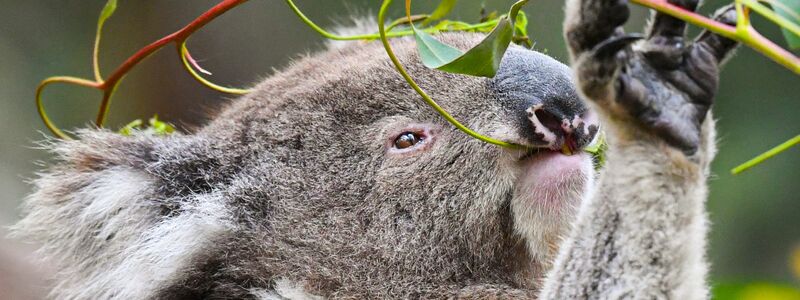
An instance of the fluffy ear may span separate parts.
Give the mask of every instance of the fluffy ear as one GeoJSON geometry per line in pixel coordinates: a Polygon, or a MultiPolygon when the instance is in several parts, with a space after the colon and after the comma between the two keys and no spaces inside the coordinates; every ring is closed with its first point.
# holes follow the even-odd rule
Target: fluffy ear
{"type": "Polygon", "coordinates": [[[210,238],[225,229],[226,209],[212,205],[222,203],[221,199],[210,194],[193,195],[180,200],[160,194],[161,179],[147,170],[158,161],[156,149],[174,137],[160,138],[142,135],[124,136],[106,131],[86,130],[79,132],[79,140],[48,142],[46,147],[54,152],[57,162],[34,181],[34,192],[26,199],[23,219],[12,228],[15,235],[41,244],[40,254],[57,272],[53,294],[61,298],[149,298],[177,272],[183,271],[193,255],[204,248],[210,238]],[[182,203],[179,212],[171,208],[177,203],[182,203]]]}
{"type": "MultiPolygon", "coordinates": [[[[348,20],[344,22],[340,22],[330,30],[333,34],[341,36],[347,36],[378,33],[378,24],[375,17],[371,15],[368,16],[352,17],[348,20]]],[[[334,50],[344,48],[355,43],[360,43],[364,41],[338,41],[328,39],[326,43],[327,48],[334,50]]]]}

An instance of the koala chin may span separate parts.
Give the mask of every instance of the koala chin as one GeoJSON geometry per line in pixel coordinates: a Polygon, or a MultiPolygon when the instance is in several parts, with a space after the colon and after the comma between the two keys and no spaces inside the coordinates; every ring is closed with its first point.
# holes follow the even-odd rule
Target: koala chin
{"type": "MultiPolygon", "coordinates": [[[[675,84],[625,86],[640,77],[660,84],[658,72],[643,58],[627,69],[613,65],[617,61],[587,56],[617,50],[639,57],[612,38],[613,49],[587,53],[627,18],[626,3],[611,5],[609,1],[571,0],[570,11],[586,9],[566,24],[573,57],[581,66],[576,85],[571,68],[541,53],[515,46],[508,49],[495,78],[484,78],[445,73],[422,66],[412,38],[391,39],[394,50],[415,79],[443,107],[467,127],[493,138],[525,146],[530,150],[510,150],[487,144],[464,134],[427,106],[397,73],[379,42],[336,44],[322,52],[301,58],[257,84],[253,92],[229,103],[205,126],[193,132],[162,137],[139,133],[127,137],[102,129],[79,130],[77,140],[47,143],[58,160],[35,180],[35,191],[25,200],[24,217],[14,228],[16,234],[42,244],[40,253],[56,270],[51,296],[61,299],[235,298],[254,299],[466,299],[525,299],[626,298],[702,298],[706,293],[703,249],[706,219],[702,209],[708,165],[713,155],[713,121],[705,117],[713,91],[690,97],[675,84]],[[580,151],[597,136],[602,119],[611,143],[605,169],[596,174],[590,156],[580,151]],[[664,112],[689,100],[701,102],[685,122],[661,123],[651,131],[649,115],[672,121],[684,115],[664,112]],[[651,93],[613,87],[660,88],[651,93]],[[668,106],[660,106],[659,95],[670,95],[668,106]],[[626,114],[634,109],[645,110],[645,115],[626,114]],[[580,96],[593,101],[591,110],[580,96]]],[[[456,48],[467,49],[484,37],[471,33],[447,33],[437,37],[456,48]]],[[[694,64],[706,63],[703,52],[694,53],[694,64]]],[[[717,39],[706,47],[734,47],[717,39]]],[[[714,61],[703,74],[716,78],[714,61]]]]}
{"type": "Polygon", "coordinates": [[[526,239],[530,253],[534,255],[536,260],[548,264],[556,254],[558,245],[566,232],[576,213],[581,200],[591,191],[594,180],[594,171],[591,157],[586,152],[568,156],[552,150],[521,161],[522,169],[521,175],[515,183],[514,196],[511,201],[511,210],[514,218],[515,232],[526,239]]]}

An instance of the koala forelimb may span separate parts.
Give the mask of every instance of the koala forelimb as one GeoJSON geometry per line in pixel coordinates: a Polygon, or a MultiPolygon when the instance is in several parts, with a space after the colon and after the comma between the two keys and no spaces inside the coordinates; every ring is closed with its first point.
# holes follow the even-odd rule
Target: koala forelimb
{"type": "MultiPolygon", "coordinates": [[[[610,138],[607,167],[601,174],[594,193],[583,202],[572,232],[563,244],[554,268],[550,272],[541,295],[541,299],[706,299],[710,297],[706,281],[707,266],[704,255],[708,220],[704,209],[709,164],[715,152],[713,120],[708,110],[716,91],[719,64],[734,46],[734,42],[706,32],[693,44],[683,42],[686,23],[657,12],[647,38],[631,46],[633,39],[619,43],[624,34],[621,27],[628,15],[626,1],[572,0],[567,3],[568,16],[565,31],[570,47],[579,88],[602,116],[610,138]]],[[[727,23],[735,22],[732,7],[726,7],[716,13],[716,18],[727,23]]],[[[697,8],[697,1],[669,1],[691,10],[697,8]]]]}

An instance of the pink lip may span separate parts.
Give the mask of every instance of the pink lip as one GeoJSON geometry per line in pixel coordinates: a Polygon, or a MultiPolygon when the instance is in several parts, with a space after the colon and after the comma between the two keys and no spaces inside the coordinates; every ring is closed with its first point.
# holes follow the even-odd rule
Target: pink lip
{"type": "Polygon", "coordinates": [[[579,151],[575,154],[571,155],[567,155],[554,151],[542,151],[527,158],[521,161],[523,172],[518,180],[517,185],[518,192],[531,195],[534,201],[542,201],[548,203],[564,201],[561,197],[565,189],[582,189],[591,171],[591,157],[586,153],[579,151]]]}

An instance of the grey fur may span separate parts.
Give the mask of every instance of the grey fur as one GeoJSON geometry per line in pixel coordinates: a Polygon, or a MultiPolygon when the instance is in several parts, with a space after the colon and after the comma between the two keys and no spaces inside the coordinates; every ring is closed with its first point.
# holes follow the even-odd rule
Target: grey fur
{"type": "MultiPolygon", "coordinates": [[[[524,184],[523,153],[488,145],[460,133],[424,104],[395,71],[379,43],[356,43],[300,59],[255,87],[256,91],[231,103],[208,125],[192,134],[157,137],[140,134],[126,137],[103,130],[81,130],[79,141],[53,142],[51,147],[60,161],[36,180],[36,191],[27,199],[24,219],[15,226],[17,234],[45,244],[40,253],[59,269],[51,296],[61,299],[112,298],[255,298],[266,299],[467,298],[526,299],[536,297],[543,285],[546,299],[652,295],[705,296],[703,248],[705,228],[703,205],[708,163],[713,155],[713,123],[706,117],[701,150],[689,157],[628,118],[618,120],[603,106],[594,107],[606,120],[613,147],[597,188],[591,165],[585,162],[564,177],[558,191],[544,193],[524,184]],[[402,153],[389,152],[395,135],[417,129],[432,133],[421,151],[402,153]]],[[[419,63],[410,39],[392,40],[397,53],[418,82],[453,115],[473,129],[499,139],[557,148],[565,140],[547,140],[525,112],[530,107],[542,107],[558,118],[582,120],[571,128],[580,147],[593,137],[591,116],[575,91],[567,67],[546,56],[513,46],[495,80],[429,71],[419,63]]],[[[482,36],[462,33],[441,36],[448,43],[464,49],[476,43],[482,36]]]]}

